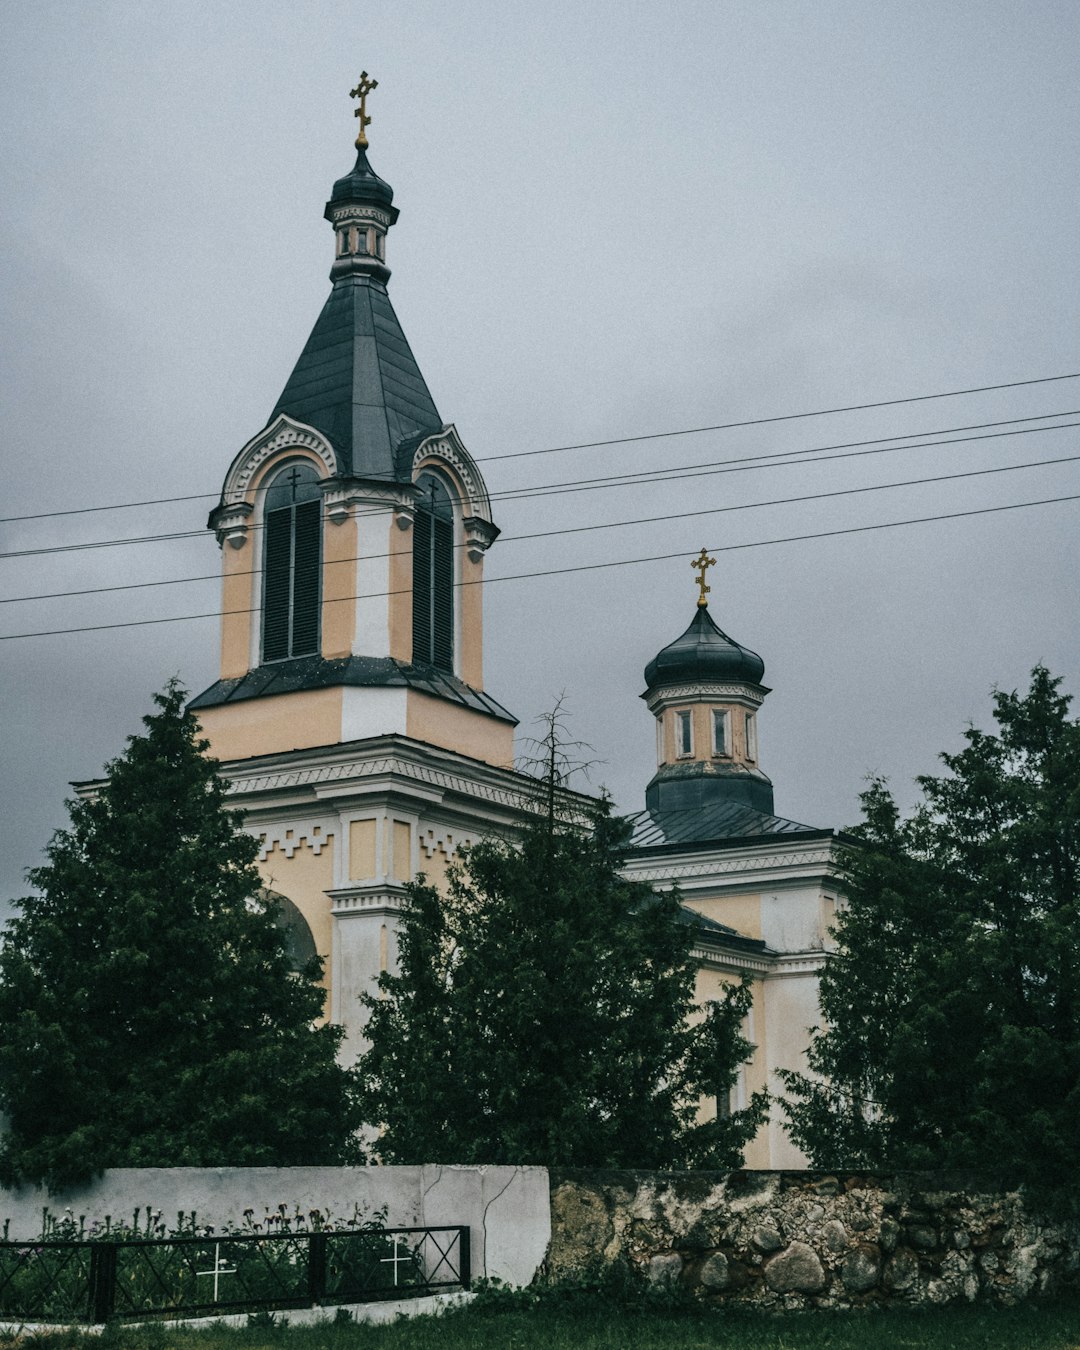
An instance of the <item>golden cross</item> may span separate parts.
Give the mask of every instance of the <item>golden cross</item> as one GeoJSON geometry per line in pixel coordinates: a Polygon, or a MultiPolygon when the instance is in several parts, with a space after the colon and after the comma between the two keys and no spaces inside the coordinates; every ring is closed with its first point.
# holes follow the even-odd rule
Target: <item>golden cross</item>
{"type": "Polygon", "coordinates": [[[371,118],[366,113],[366,96],[377,87],[378,82],[370,79],[366,71],[362,71],[360,79],[356,88],[350,92],[350,97],[360,99],[360,106],[354,111],[354,115],[359,119],[359,131],[355,144],[358,149],[367,148],[368,142],[365,129],[371,123],[371,118]]]}
{"type": "Polygon", "coordinates": [[[698,607],[707,607],[708,603],[706,597],[712,590],[705,582],[706,569],[715,564],[716,560],[707,554],[707,550],[703,547],[699,556],[691,562],[692,569],[699,572],[698,583],[700,591],[697,603],[698,607]]]}

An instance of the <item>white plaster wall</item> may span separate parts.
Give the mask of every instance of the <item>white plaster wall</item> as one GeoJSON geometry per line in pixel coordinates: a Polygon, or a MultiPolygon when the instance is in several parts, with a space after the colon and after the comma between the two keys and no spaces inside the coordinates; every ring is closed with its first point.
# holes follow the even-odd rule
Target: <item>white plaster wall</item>
{"type": "Polygon", "coordinates": [[[798,952],[821,949],[825,943],[822,920],[821,887],[815,884],[763,892],[761,896],[761,936],[772,950],[780,952],[798,952]]]}
{"type": "Polygon", "coordinates": [[[398,947],[398,914],[382,908],[376,910],[338,913],[334,916],[333,941],[333,985],[331,1019],[345,1029],[346,1035],[342,1047],[341,1062],[351,1063],[361,1052],[365,1044],[363,1033],[369,1014],[360,1001],[361,993],[376,994],[385,941],[387,969],[396,970],[398,947]]]}
{"type": "MultiPolygon", "coordinates": [[[[786,1096],[786,1089],[775,1073],[780,1068],[806,1071],[805,1055],[809,1042],[809,1029],[820,1021],[817,973],[809,973],[766,978],[764,988],[768,1080],[767,1085],[774,1097],[786,1096]]],[[[784,1113],[774,1102],[767,1126],[769,1145],[769,1167],[784,1169],[800,1169],[808,1166],[806,1156],[792,1141],[784,1128],[784,1113]]]]}
{"type": "Polygon", "coordinates": [[[342,690],[342,741],[364,739],[394,733],[405,734],[407,689],[394,687],[387,688],[346,686],[342,690]]]}
{"type": "Polygon", "coordinates": [[[306,1213],[315,1208],[341,1218],[351,1217],[356,1208],[369,1217],[386,1205],[388,1227],[467,1225],[471,1233],[473,1278],[494,1277],[514,1286],[529,1284],[545,1256],[551,1236],[548,1172],[540,1167],[426,1165],[407,1167],[338,1168],[111,1169],[87,1186],[54,1195],[34,1187],[0,1191],[0,1225],[10,1220],[10,1238],[32,1240],[40,1235],[44,1207],[60,1218],[69,1210],[76,1221],[110,1218],[130,1223],[135,1210],[159,1210],[170,1228],[182,1210],[187,1220],[194,1209],[198,1225],[241,1226],[245,1209],[252,1208],[258,1221],[281,1203],[306,1213]]]}
{"type": "Polygon", "coordinates": [[[369,503],[361,507],[357,516],[358,555],[356,567],[356,624],[353,651],[357,654],[385,657],[390,653],[389,623],[390,606],[400,601],[390,597],[390,550],[393,515],[390,510],[378,511],[369,503]]]}

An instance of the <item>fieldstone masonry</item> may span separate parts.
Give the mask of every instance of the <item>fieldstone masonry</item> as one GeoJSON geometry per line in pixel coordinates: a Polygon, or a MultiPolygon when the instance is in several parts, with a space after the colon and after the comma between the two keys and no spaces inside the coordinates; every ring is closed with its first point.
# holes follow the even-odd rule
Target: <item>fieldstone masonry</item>
{"type": "Polygon", "coordinates": [[[564,1171],[551,1173],[552,1239],[540,1277],[552,1282],[619,1266],[655,1285],[682,1290],[710,1303],[739,1302],[780,1309],[936,1304],[980,1300],[1011,1303],[1030,1296],[1080,1286],[1080,1222],[1053,1222],[1026,1202],[1020,1193],[972,1177],[912,1174],[894,1177],[799,1172],[661,1173],[564,1171]]]}

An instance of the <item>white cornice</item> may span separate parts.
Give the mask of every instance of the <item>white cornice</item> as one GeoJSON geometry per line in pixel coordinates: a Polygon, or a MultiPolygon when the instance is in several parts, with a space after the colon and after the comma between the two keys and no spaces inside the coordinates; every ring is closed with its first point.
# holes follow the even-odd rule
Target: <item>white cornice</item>
{"type": "Polygon", "coordinates": [[[537,796],[537,781],[516,771],[475,761],[456,763],[449,752],[436,751],[418,742],[395,745],[392,738],[383,738],[364,753],[363,742],[350,747],[351,754],[335,746],[298,764],[293,756],[276,756],[263,766],[256,767],[241,760],[223,764],[221,770],[233,798],[264,798],[277,793],[314,801],[338,795],[354,783],[369,790],[377,784],[381,789],[422,795],[437,802],[449,794],[518,812],[537,796]]]}
{"type": "Polygon", "coordinates": [[[666,708],[677,702],[712,701],[732,702],[754,709],[760,707],[769,690],[759,685],[741,682],[698,681],[674,685],[666,685],[646,692],[642,697],[650,711],[666,708]]]}
{"type": "Polygon", "coordinates": [[[622,870],[635,880],[665,883],[699,879],[703,880],[749,876],[759,883],[767,879],[833,873],[838,861],[836,849],[831,843],[817,844],[811,847],[795,842],[779,846],[772,840],[764,840],[733,850],[701,846],[694,856],[671,855],[639,861],[630,858],[622,870]]]}
{"type": "Polygon", "coordinates": [[[828,960],[828,953],[820,949],[784,954],[777,957],[768,975],[769,979],[816,976],[828,960]]]}
{"type": "Polygon", "coordinates": [[[734,949],[720,950],[696,943],[691,947],[691,955],[702,967],[727,974],[738,975],[745,971],[751,974],[766,977],[771,975],[776,964],[776,957],[765,953],[743,953],[734,949]]]}
{"type": "Polygon", "coordinates": [[[372,885],[359,885],[330,889],[325,892],[331,901],[331,914],[338,919],[354,917],[389,915],[397,916],[403,907],[405,891],[403,886],[383,883],[372,885]]]}

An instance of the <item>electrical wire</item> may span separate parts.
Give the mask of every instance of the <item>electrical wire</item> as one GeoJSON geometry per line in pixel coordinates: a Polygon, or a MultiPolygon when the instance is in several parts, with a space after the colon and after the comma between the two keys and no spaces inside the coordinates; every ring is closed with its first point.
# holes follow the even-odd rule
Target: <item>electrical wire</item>
{"type": "MultiPolygon", "coordinates": [[[[476,457],[476,463],[521,458],[632,443],[828,416],[857,411],[863,411],[1063,381],[1080,378],[1080,372],[953,390],[937,393],[787,414],[767,416],[720,424],[660,432],[487,456],[476,457]]],[[[219,492],[171,496],[165,498],[123,502],[5,517],[0,517],[0,524],[199,500],[214,500],[219,492]]]]}
{"type": "MultiPolygon", "coordinates": [[[[907,487],[941,483],[1080,461],[1079,454],[990,468],[876,484],[764,501],[705,508],[693,511],[568,527],[516,535],[500,535],[500,543],[505,544],[618,528],[668,522],[725,513],[809,502],[907,487]]],[[[223,575],[220,570],[210,574],[24,596],[0,597],[0,604],[48,600],[220,580],[223,575]]],[[[339,566],[360,561],[371,561],[400,555],[400,551],[371,554],[322,561],[324,566],[339,566]]],[[[248,569],[228,573],[229,579],[255,575],[262,569],[248,569]]],[[[454,551],[469,548],[466,542],[458,542],[453,545],[454,551]]]]}
{"type": "MultiPolygon", "coordinates": [[[[623,486],[647,485],[725,473],[822,463],[837,460],[1054,431],[1076,427],[1077,422],[1059,422],[1049,426],[1019,426],[1007,431],[986,432],[976,436],[957,436],[934,440],[920,440],[898,445],[882,443],[904,438],[892,437],[814,447],[807,450],[776,452],[755,456],[677,466],[669,469],[647,470],[632,474],[569,481],[491,494],[492,499],[511,502],[623,486]]],[[[30,549],[0,552],[0,559],[28,557],[138,544],[164,542],[205,537],[205,529],[100,540],[30,549]]],[[[1073,415],[1079,409],[1037,418],[1012,419],[1006,424],[1073,415]]],[[[356,511],[354,518],[386,514],[386,507],[356,511]]],[[[246,527],[250,532],[263,528],[259,522],[246,527]]],[[[1003,423],[988,423],[980,426],[999,426],[1003,423]]]]}
{"type": "MultiPolygon", "coordinates": [[[[1080,493],[1063,496],[873,524],[714,547],[708,552],[718,553],[813,540],[992,514],[1080,500],[1080,493]]],[[[260,611],[255,606],[239,609],[145,619],[16,634],[0,635],[0,641],[75,634],[253,614],[260,611]]],[[[666,561],[686,556],[684,549],[673,553],[539,570],[524,573],[454,582],[455,590],[470,586],[492,584],[666,561]]],[[[403,588],[393,591],[382,591],[335,598],[331,603],[344,603],[411,593],[410,589],[403,588]]]]}

